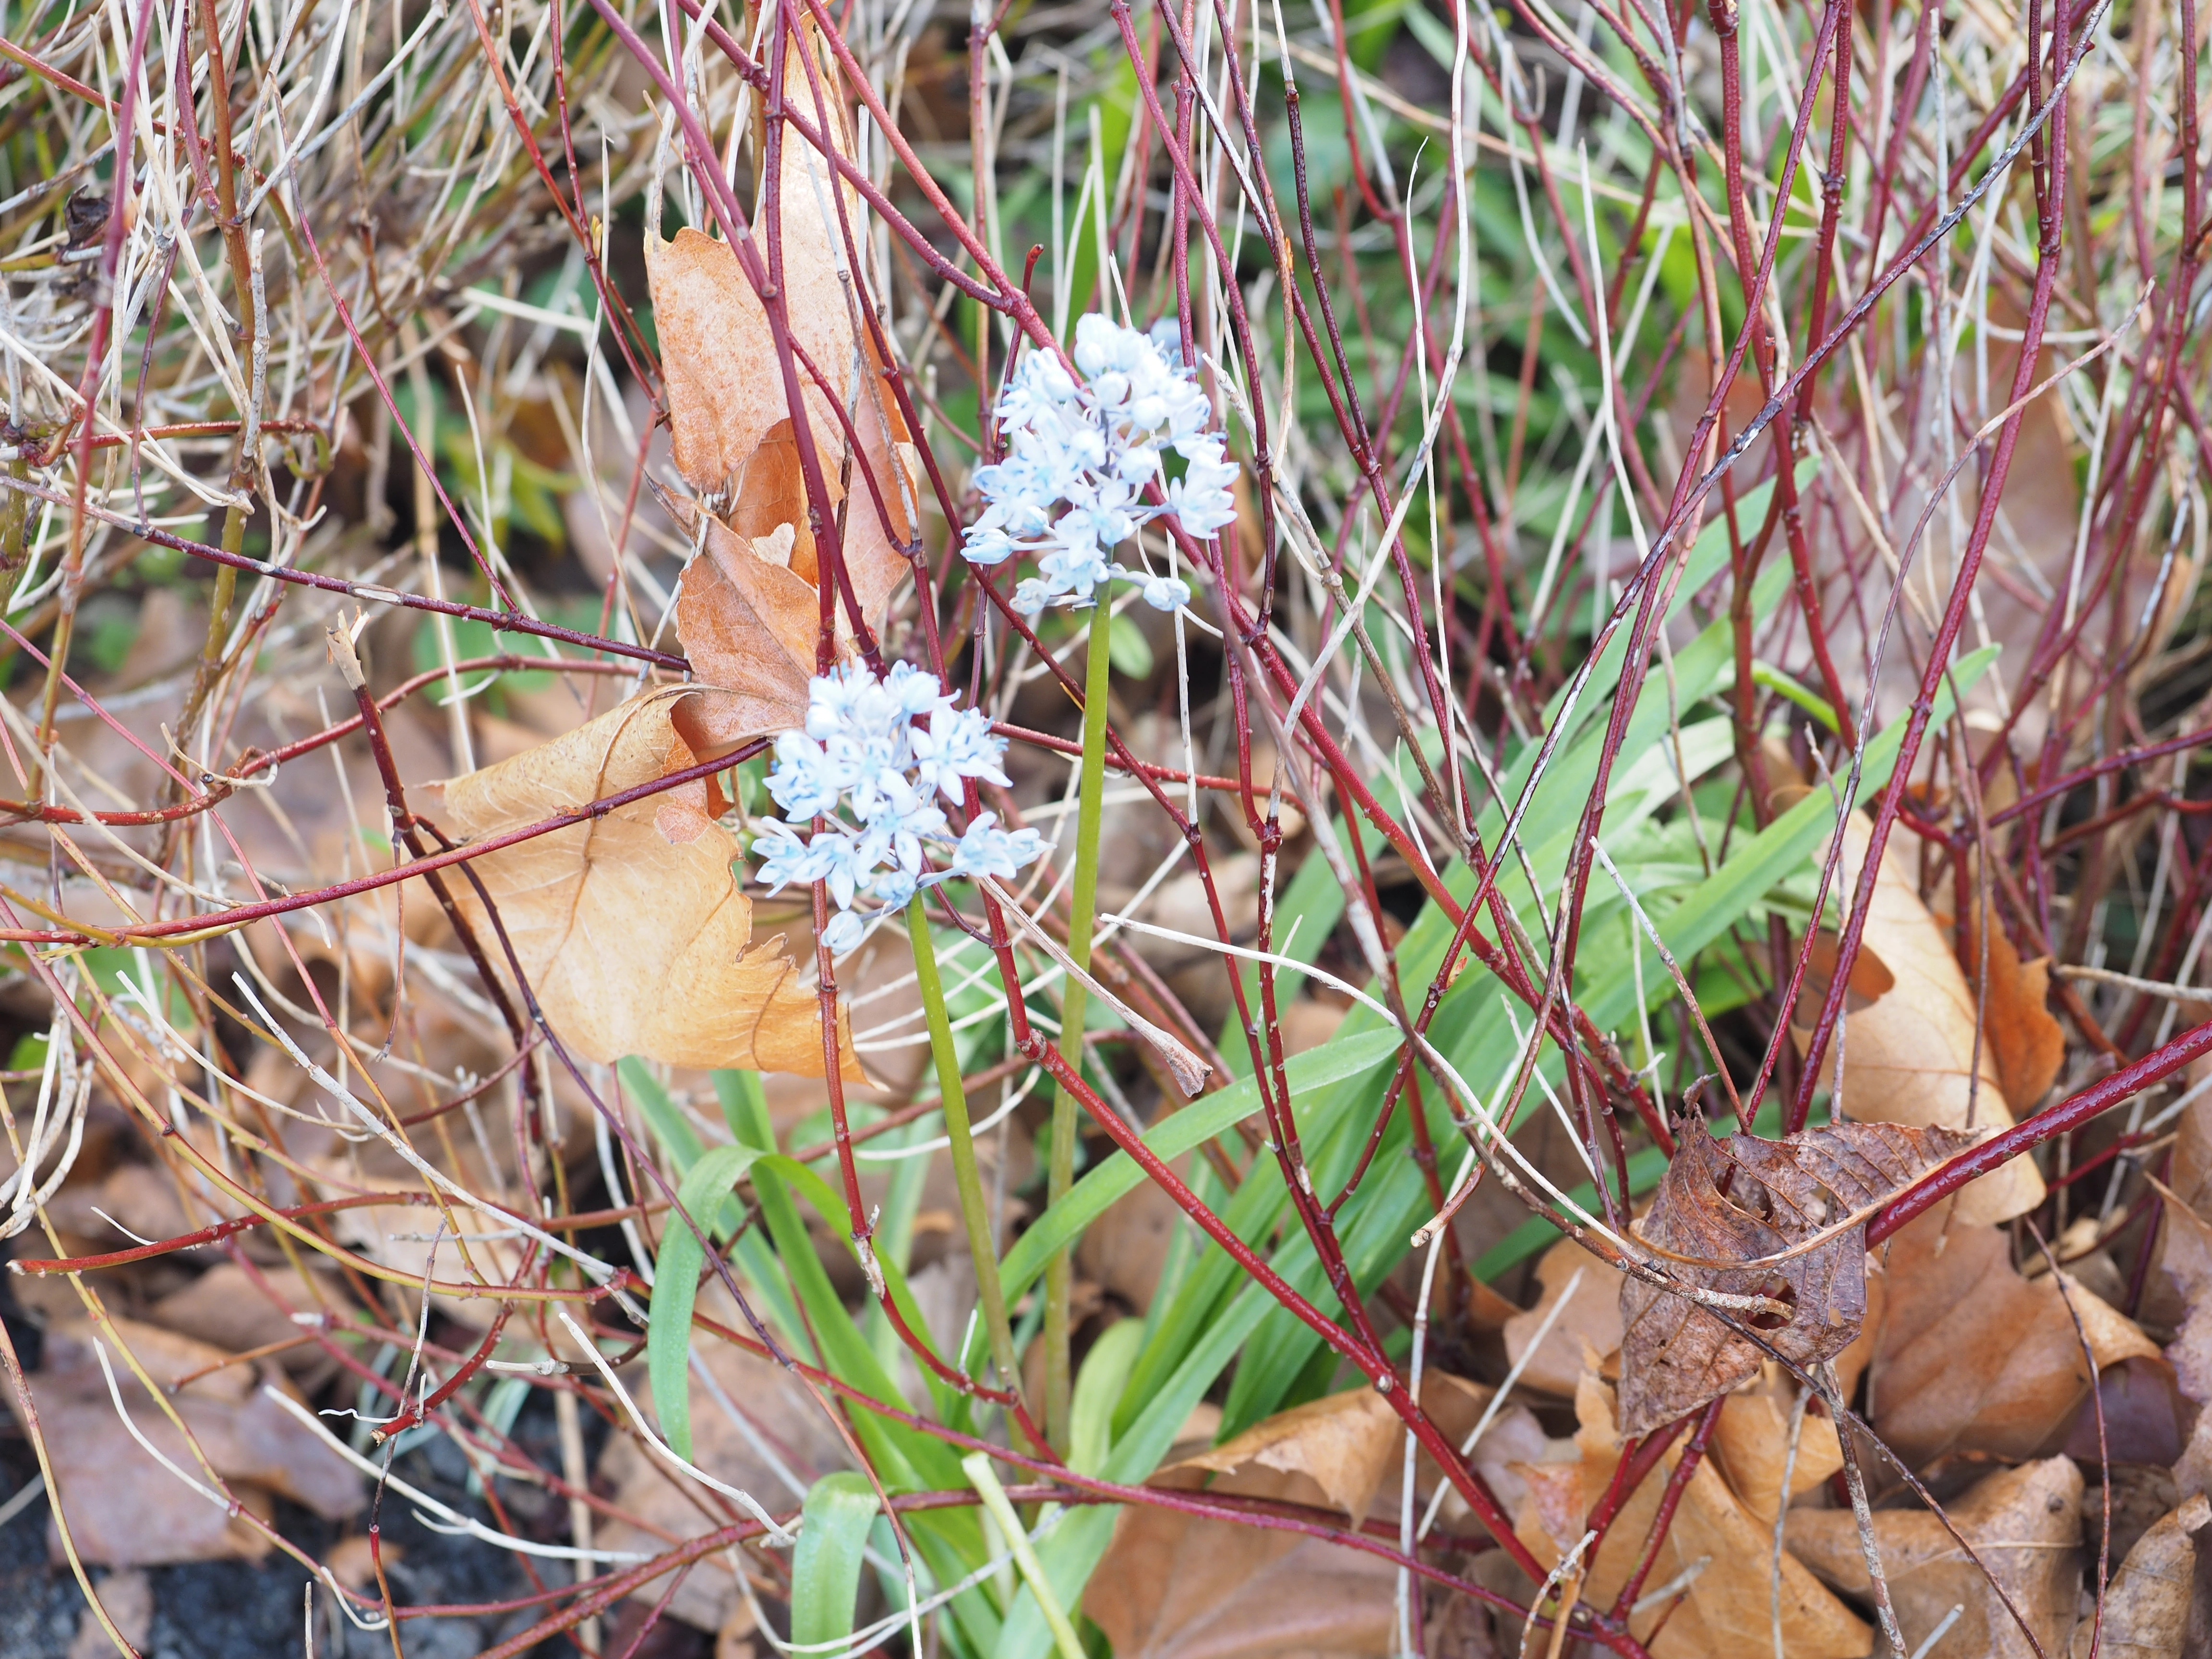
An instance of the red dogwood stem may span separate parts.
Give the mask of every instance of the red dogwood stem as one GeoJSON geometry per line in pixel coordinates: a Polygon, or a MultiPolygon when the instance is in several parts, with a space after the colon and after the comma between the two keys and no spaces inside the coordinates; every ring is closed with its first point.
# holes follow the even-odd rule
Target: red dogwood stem
{"type": "Polygon", "coordinates": [[[2089,1085],[2058,1104],[1996,1135],[1917,1182],[1873,1218],[1867,1228],[1867,1242],[1871,1247],[1974,1180],[2045,1141],[2078,1127],[2160,1081],[2191,1061],[2212,1052],[2212,1020],[2187,1030],[2149,1054],[2089,1085]]]}

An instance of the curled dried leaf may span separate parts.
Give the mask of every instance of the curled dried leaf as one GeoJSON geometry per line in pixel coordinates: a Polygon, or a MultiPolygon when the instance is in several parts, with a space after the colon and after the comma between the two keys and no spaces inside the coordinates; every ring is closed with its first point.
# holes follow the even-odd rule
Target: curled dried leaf
{"type": "Polygon", "coordinates": [[[2133,1322],[2069,1276],[2063,1287],[2049,1275],[2027,1279],[2015,1269],[2004,1230],[1952,1224],[1947,1235],[1940,1210],[1917,1219],[1883,1246],[1888,1301],[1869,1387],[1874,1428],[1898,1454],[1917,1467],[1948,1452],[1982,1452],[2010,1458],[2035,1457],[2061,1446],[2091,1385],[2090,1361],[2081,1350],[2084,1334],[2100,1368],[2109,1370],[2132,1358],[2154,1358],[2159,1351],[2133,1322]]]}
{"type": "MultiPolygon", "coordinates": [[[[708,813],[705,783],[698,781],[473,860],[532,991],[555,1030],[582,1056],[607,1062],[632,1054],[683,1066],[751,1068],[822,1076],[824,1060],[817,997],[778,939],[751,946],[751,907],[732,873],[738,845],[708,813]]],[[[479,841],[574,810],[693,763],[695,752],[678,732],[673,716],[684,703],[714,695],[684,689],[635,699],[553,742],[444,784],[429,807],[456,837],[479,841]]],[[[489,945],[495,938],[473,885],[454,881],[455,899],[489,945]]],[[[839,1044],[846,1078],[863,1079],[840,1012],[839,1044]]]]}
{"type": "MultiPolygon", "coordinates": [[[[1776,1142],[1739,1134],[1717,1142],[1692,1118],[1648,1215],[1635,1226],[1680,1283],[1700,1290],[1766,1302],[1734,1316],[1755,1328],[1780,1357],[1804,1366],[1835,1357],[1857,1336],[1866,1316],[1863,1217],[1886,1198],[1972,1141],[1962,1133],[1881,1123],[1835,1124],[1776,1142]]],[[[1632,1276],[1621,1285],[1623,1432],[1639,1435],[1674,1419],[1749,1380],[1759,1370],[1763,1351],[1709,1307],[1632,1276]]]]}
{"type": "Polygon", "coordinates": [[[2048,1008],[2050,958],[2025,963],[1993,915],[1984,928],[1972,917],[1960,932],[1959,954],[1971,990],[1984,978],[1976,963],[1984,930],[1990,945],[1984,1009],[1984,1033],[2005,1100],[2014,1112],[2031,1112],[2051,1090],[2063,1065],[2066,1045],[2063,1030],[2048,1008]]]}
{"type": "MultiPolygon", "coordinates": [[[[1305,1656],[1370,1656],[1389,1651],[1397,1571],[1382,1560],[1316,1539],[1133,1504],[1121,1510],[1110,1552],[1090,1579],[1083,1609],[1108,1635],[1117,1659],[1305,1659],[1305,1656]]],[[[1271,1417],[1220,1446],[1162,1469],[1151,1484],[1302,1504],[1358,1519],[1390,1508],[1406,1443],[1403,1423],[1374,1389],[1361,1388],[1340,1393],[1271,1417]]],[[[1422,1405],[1438,1427],[1456,1442],[1474,1427],[1489,1392],[1432,1371],[1424,1383],[1422,1405]]],[[[1426,1491],[1437,1476],[1424,1459],[1416,1489],[1426,1491]]]]}
{"type": "MultiPolygon", "coordinates": [[[[269,1537],[210,1494],[204,1473],[210,1468],[248,1510],[269,1519],[271,1497],[285,1497],[332,1521],[351,1515],[367,1501],[362,1481],[352,1468],[268,1395],[270,1389],[291,1391],[273,1370],[240,1363],[231,1352],[150,1325],[111,1316],[98,1330],[82,1316],[58,1322],[46,1334],[46,1363],[29,1381],[52,1464],[55,1489],[79,1552],[91,1563],[123,1566],[261,1556],[270,1548],[269,1537]],[[154,1382],[167,1392],[181,1428],[138,1381],[122,1354],[125,1346],[154,1382]],[[205,1489],[197,1491],[171,1470],[183,1471],[205,1489]],[[94,1342],[106,1349],[108,1367],[103,1371],[94,1342]]],[[[49,1522],[50,1540],[58,1555],[58,1536],[49,1522]]]]}
{"type": "MultiPolygon", "coordinates": [[[[915,534],[916,467],[910,434],[884,383],[885,369],[870,331],[858,328],[857,278],[846,255],[847,234],[865,239],[860,202],[824,158],[793,133],[783,143],[781,186],[774,205],[799,408],[825,499],[810,501],[785,372],[766,308],[731,246],[688,228],[666,242],[648,233],[646,258],[664,358],[672,443],[678,470],[706,501],[702,553],[684,572],[676,629],[699,678],[734,694],[689,710],[694,742],[708,750],[801,724],[817,661],[823,573],[817,541],[834,529],[852,605],[834,592],[834,653],[846,656],[858,641],[850,611],[856,608],[872,635],[884,628],[890,595],[912,568],[905,550],[915,534]]],[[[832,105],[830,132],[842,154],[851,154],[842,109],[832,105]]],[[[797,36],[789,73],[803,77],[797,36]]],[[[756,245],[765,250],[769,226],[755,227],[756,245]]]]}
{"type": "MultiPolygon", "coordinates": [[[[2017,1107],[2001,1083],[1996,1043],[1976,1041],[1977,995],[1951,947],[1949,933],[1923,903],[1895,846],[1890,847],[1878,872],[1863,933],[1863,946],[1876,957],[1891,985],[1858,1012],[1850,1012],[1826,1060],[1832,1076],[1838,1048],[1842,1054],[1841,1109],[1854,1118],[1916,1127],[1990,1131],[2010,1127],[2017,1107]]],[[[2027,1212],[2041,1201],[2045,1189],[2032,1160],[2021,1156],[1968,1185],[1956,1203],[1957,1219],[1975,1223],[2001,1221],[2027,1212]]],[[[1871,825],[1863,812],[1853,812],[1844,821],[1844,890],[1851,891],[1870,844],[1871,825]]],[[[1808,1037],[1814,1004],[1796,1012],[1801,1047],[1808,1037]]],[[[1855,969],[1850,989],[1862,994],[1880,980],[1864,981],[1855,969]]],[[[2024,1066],[2021,1087],[2033,1081],[2024,1066]]]]}
{"type": "Polygon", "coordinates": [[[2212,1521],[2212,1504],[2199,1493],[2154,1523],[2133,1547],[2109,1586],[2103,1607],[2101,1632],[2095,1617],[2084,1617],[2074,1630],[2069,1659],[2088,1659],[2093,1649],[2112,1659],[2181,1659],[2195,1577],[2197,1549],[2192,1536],[2212,1521]]]}
{"type": "MultiPolygon", "coordinates": [[[[1949,1519],[1981,1559],[1979,1565],[1962,1550],[1942,1520],[1929,1511],[1877,1510],[1871,1519],[1884,1571],[1906,1643],[1916,1652],[1956,1606],[1963,1613],[1927,1653],[1927,1659],[2027,1659],[2055,1652],[2073,1625],[2081,1577],[2079,1504],[2083,1481],[2071,1459],[2056,1457],[1988,1476],[1948,1509],[1949,1519]],[[2008,1597],[2035,1634],[2033,1646],[2005,1607],[2008,1597]]],[[[1865,1595],[1871,1589],[1856,1519],[1850,1510],[1792,1510],[1786,1521],[1788,1547],[1828,1582],[1848,1593],[1865,1595]]]]}

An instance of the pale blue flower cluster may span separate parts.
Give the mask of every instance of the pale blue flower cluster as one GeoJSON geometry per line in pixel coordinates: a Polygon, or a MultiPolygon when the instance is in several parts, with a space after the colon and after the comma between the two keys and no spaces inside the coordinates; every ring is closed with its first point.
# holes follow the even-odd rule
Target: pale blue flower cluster
{"type": "Polygon", "coordinates": [[[1006,745],[981,710],[957,708],[935,676],[901,661],[880,681],[856,663],[811,679],[805,728],[781,734],[766,786],[787,818],[763,818],[753,849],[763,858],[758,878],[772,890],[824,880],[837,909],[822,938],[832,953],[842,954],[860,942],[866,924],[856,904],[864,896],[883,908],[902,908],[919,889],[952,877],[1012,876],[1042,853],[1036,830],[1002,830],[994,812],[979,813],[957,837],[936,797],[959,802],[969,778],[1008,784],[1000,764],[1006,745]],[[927,868],[925,848],[940,856],[942,869],[927,868]],[[803,826],[817,817],[827,823],[809,836],[803,826]]]}
{"type": "Polygon", "coordinates": [[[1192,537],[1206,538],[1234,521],[1235,467],[1220,434],[1206,430],[1212,410],[1191,368],[1180,361],[1170,319],[1148,335],[1092,313],[1079,319],[1073,358],[1085,380],[1079,386],[1051,353],[1034,352],[1023,361],[1001,396],[997,417],[1008,449],[1004,460],[979,468],[975,478],[986,509],[966,533],[963,552],[975,563],[994,566],[1021,552],[1036,556],[1038,575],[1018,584],[1013,606],[1028,616],[1050,605],[1089,605],[1115,578],[1139,582],[1146,603],[1170,612],[1189,602],[1190,588],[1178,578],[1129,570],[1107,556],[1154,518],[1174,517],[1192,537]],[[1186,463],[1182,477],[1164,482],[1164,507],[1143,501],[1146,487],[1164,477],[1164,453],[1171,447],[1186,463]]]}

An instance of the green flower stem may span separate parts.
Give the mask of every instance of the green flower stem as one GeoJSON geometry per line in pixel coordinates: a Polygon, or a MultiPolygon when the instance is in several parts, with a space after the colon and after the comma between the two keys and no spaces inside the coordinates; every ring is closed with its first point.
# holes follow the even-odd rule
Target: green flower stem
{"type": "MultiPolygon", "coordinates": [[[[1089,970],[1095,919],[1110,660],[1110,605],[1103,592],[1093,606],[1089,633],[1079,796],[1077,860],[1072,887],[1067,945],[1068,956],[1080,970],[1089,970]]],[[[1054,1446],[1064,1454],[1068,1445],[1071,1385],[1069,1310],[1072,1285],[1072,1256],[1065,1248],[1053,1255],[1046,1267],[1044,1320],[1046,1431],[1054,1446]]],[[[1079,1107],[1073,1096],[1064,1087],[1056,1091],[1052,1115],[1047,1196],[1048,1206],[1063,1198],[1071,1186],[1079,1107]]],[[[1073,975],[1066,980],[1061,1000],[1060,1053],[1072,1070],[1080,1070],[1088,991],[1073,975]]]]}
{"type": "Polygon", "coordinates": [[[1000,1284],[997,1247],[979,1174],[958,1059],[923,896],[918,892],[908,906],[908,922],[919,986],[925,1009],[957,1185],[991,1352],[1005,1386],[1018,1387],[1019,1376],[1014,1344],[1000,1284]]]}

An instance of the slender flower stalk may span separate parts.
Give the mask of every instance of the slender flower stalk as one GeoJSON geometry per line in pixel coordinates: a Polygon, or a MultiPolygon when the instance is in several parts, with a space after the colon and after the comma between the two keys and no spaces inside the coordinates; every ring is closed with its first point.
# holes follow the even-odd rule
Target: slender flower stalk
{"type": "Polygon", "coordinates": [[[998,1247],[979,1173],[959,1061],[923,896],[917,892],[907,907],[908,926],[940,1092],[951,1157],[992,1358],[1000,1371],[1001,1387],[1019,1389],[1018,1366],[999,1273],[998,1247]]]}
{"type": "MultiPolygon", "coordinates": [[[[1088,643],[1079,795],[1077,859],[1071,890],[1067,955],[1079,970],[1089,971],[1095,922],[1110,660],[1111,608],[1100,602],[1092,607],[1088,643]]],[[[1046,1420],[1048,1437],[1057,1449],[1066,1451],[1071,1384],[1069,1310],[1072,1285],[1072,1256],[1066,1248],[1055,1253],[1047,1266],[1043,1336],[1046,1346],[1046,1420]]],[[[1057,1203],[1071,1187],[1079,1102],[1064,1085],[1054,1092],[1048,1170],[1048,1206],[1057,1203]]],[[[1061,1000],[1060,1052],[1072,1071],[1080,1072],[1088,994],[1083,981],[1070,975],[1061,1000]]]]}

